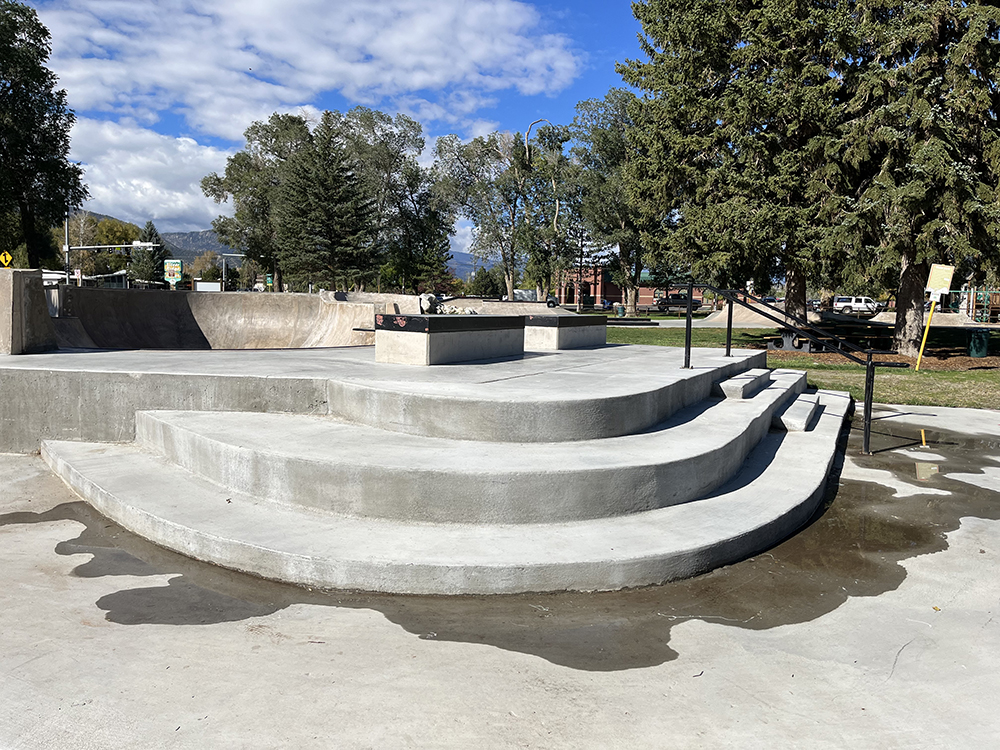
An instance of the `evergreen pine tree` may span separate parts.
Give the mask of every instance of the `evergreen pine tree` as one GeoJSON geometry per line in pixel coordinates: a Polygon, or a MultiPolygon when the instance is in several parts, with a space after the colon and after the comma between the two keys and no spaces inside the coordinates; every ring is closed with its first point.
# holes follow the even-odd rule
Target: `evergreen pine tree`
{"type": "Polygon", "coordinates": [[[769,288],[774,277],[786,276],[788,311],[804,316],[806,281],[816,271],[842,180],[837,163],[829,158],[831,141],[835,141],[842,111],[839,82],[831,73],[850,50],[850,22],[845,3],[812,1],[800,2],[682,2],[678,0],[648,0],[632,5],[644,31],[643,49],[649,61],[631,61],[619,68],[625,79],[648,94],[631,107],[637,124],[629,133],[641,155],[628,171],[628,187],[634,202],[659,229],[645,239],[658,250],[659,261],[671,267],[690,263],[695,276],[738,287],[751,278],[758,288],[769,288]]]}
{"type": "Polygon", "coordinates": [[[153,282],[163,281],[163,261],[173,255],[156,229],[152,221],[150,219],[140,231],[138,238],[140,242],[151,243],[159,247],[135,249],[132,253],[129,274],[131,279],[135,279],[153,282]]]}
{"type": "Polygon", "coordinates": [[[381,262],[371,243],[370,203],[363,195],[339,137],[334,116],[327,111],[305,145],[289,158],[282,171],[282,190],[277,194],[274,216],[277,232],[277,256],[288,280],[301,288],[310,282],[330,288],[344,286],[361,288],[376,277],[381,262]]]}
{"type": "Polygon", "coordinates": [[[957,264],[967,277],[999,265],[996,241],[1000,222],[997,204],[1000,146],[998,123],[998,63],[1000,59],[1000,11],[994,3],[939,0],[929,2],[869,0],[856,3],[855,20],[862,43],[844,77],[851,96],[842,144],[844,159],[853,167],[854,190],[843,217],[846,239],[855,249],[854,266],[891,271],[898,279],[896,345],[901,354],[916,355],[922,330],[924,291],[930,263],[957,264]]]}

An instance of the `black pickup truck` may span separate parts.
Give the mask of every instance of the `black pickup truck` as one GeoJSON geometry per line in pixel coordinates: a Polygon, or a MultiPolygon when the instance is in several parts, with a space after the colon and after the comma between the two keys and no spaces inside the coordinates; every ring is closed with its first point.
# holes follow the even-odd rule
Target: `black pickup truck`
{"type": "MultiPolygon", "coordinates": [[[[654,305],[660,312],[686,312],[687,308],[687,296],[683,294],[668,294],[667,296],[654,299],[654,305]]],[[[692,310],[698,310],[702,305],[702,301],[693,297],[692,304],[692,310]]]]}

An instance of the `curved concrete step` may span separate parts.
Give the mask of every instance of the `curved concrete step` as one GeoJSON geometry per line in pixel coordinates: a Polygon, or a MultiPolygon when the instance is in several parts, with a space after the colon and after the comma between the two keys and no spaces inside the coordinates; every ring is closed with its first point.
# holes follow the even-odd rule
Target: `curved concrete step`
{"type": "Polygon", "coordinates": [[[692,369],[682,369],[684,349],[653,346],[611,346],[594,349],[531,355],[522,360],[418,369],[405,365],[382,365],[381,369],[351,368],[329,382],[328,397],[331,415],[359,424],[413,435],[493,442],[552,442],[603,438],[631,434],[654,426],[677,411],[709,397],[718,381],[736,376],[750,368],[766,367],[766,352],[737,350],[727,359],[721,350],[695,349],[692,369]]]}
{"type": "Polygon", "coordinates": [[[130,445],[44,442],[41,451],[49,466],[98,511],[132,531],[163,546],[204,561],[265,577],[306,586],[420,594],[486,594],[566,590],[606,590],[652,584],[701,573],[763,551],[790,534],[809,518],[821,500],[843,419],[852,402],[847,394],[820,392],[821,412],[811,431],[769,434],[733,481],[710,497],[698,501],[627,516],[566,523],[501,525],[407,523],[332,515],[305,508],[275,505],[231,492],[130,445]]]}
{"type": "Polygon", "coordinates": [[[634,513],[686,502],[707,493],[730,478],[769,429],[774,413],[805,388],[803,371],[774,371],[771,384],[751,399],[709,402],[679,412],[650,432],[601,440],[541,444],[491,443],[415,437],[323,418],[299,415],[187,412],[139,412],[136,416],[136,441],[147,449],[221,486],[269,501],[301,505],[354,516],[413,521],[473,523],[533,523],[578,520],[634,513]]]}

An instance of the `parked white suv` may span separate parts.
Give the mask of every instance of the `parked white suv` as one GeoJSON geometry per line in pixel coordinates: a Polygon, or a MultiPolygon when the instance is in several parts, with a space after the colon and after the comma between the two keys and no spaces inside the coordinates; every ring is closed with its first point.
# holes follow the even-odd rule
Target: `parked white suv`
{"type": "Polygon", "coordinates": [[[845,314],[851,314],[858,313],[874,315],[882,311],[883,305],[869,297],[859,297],[839,296],[834,298],[833,308],[834,312],[845,314]]]}

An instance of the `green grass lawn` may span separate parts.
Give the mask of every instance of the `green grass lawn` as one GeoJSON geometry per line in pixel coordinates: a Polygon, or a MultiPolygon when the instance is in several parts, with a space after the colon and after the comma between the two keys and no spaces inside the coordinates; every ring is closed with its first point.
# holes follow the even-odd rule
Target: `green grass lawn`
{"type": "MultiPolygon", "coordinates": [[[[876,373],[874,401],[884,403],[1000,409],[1000,369],[989,368],[958,371],[895,369],[879,368],[876,373]]],[[[850,392],[857,400],[863,400],[865,368],[845,359],[840,363],[819,362],[809,354],[794,355],[781,354],[769,357],[769,366],[806,370],[809,386],[850,392]]],[[[608,328],[608,343],[621,343],[672,346],[684,346],[684,328],[608,328]]],[[[928,352],[939,355],[943,353],[964,354],[967,343],[967,332],[953,329],[933,329],[928,341],[928,352]]],[[[768,337],[776,335],[772,329],[733,329],[733,348],[764,348],[768,337]]],[[[692,344],[696,347],[725,347],[726,329],[692,329],[692,344]]],[[[993,332],[990,343],[990,354],[1000,353],[1000,332],[993,332]]]]}

